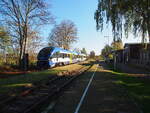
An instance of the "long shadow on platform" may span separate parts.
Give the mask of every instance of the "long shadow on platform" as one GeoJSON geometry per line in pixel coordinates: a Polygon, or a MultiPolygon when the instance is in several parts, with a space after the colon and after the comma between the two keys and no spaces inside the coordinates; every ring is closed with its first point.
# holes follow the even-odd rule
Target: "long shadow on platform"
{"type": "Polygon", "coordinates": [[[105,75],[110,76],[114,81],[113,83],[117,85],[122,87],[122,88],[127,91],[126,92],[130,98],[136,101],[136,102],[142,110],[144,113],[148,113],[150,112],[149,108],[150,104],[150,80],[149,76],[148,78],[144,76],[140,76],[140,73],[139,76],[133,75],[135,74],[128,73],[124,73],[119,71],[115,71],[109,68],[104,62],[100,62],[100,64],[103,68],[105,72],[105,75]]]}

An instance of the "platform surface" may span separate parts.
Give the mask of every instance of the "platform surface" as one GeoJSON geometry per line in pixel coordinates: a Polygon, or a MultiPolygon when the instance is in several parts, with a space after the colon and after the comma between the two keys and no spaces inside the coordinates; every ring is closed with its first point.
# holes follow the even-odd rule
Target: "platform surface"
{"type": "Polygon", "coordinates": [[[133,101],[126,95],[126,93],[123,88],[113,83],[116,81],[113,78],[114,75],[109,72],[106,71],[108,70],[105,70],[102,64],[95,64],[90,71],[89,71],[85,74],[81,76],[75,81],[73,83],[69,89],[65,91],[65,93],[60,97],[55,106],[51,112],[54,113],[139,113],[137,107],[133,101]],[[80,102],[82,97],[92,76],[95,71],[93,78],[93,79],[82,102],[81,103],[80,102]],[[79,108],[78,112],[75,112],[79,103],[82,105],[79,108]],[[99,65],[98,68],[97,67],[97,65],[99,65]]]}

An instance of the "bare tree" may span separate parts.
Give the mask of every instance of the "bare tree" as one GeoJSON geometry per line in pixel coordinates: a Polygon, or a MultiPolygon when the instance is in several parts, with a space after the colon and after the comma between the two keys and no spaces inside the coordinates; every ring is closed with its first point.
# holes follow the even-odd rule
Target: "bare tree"
{"type": "Polygon", "coordinates": [[[8,32],[7,32],[5,28],[4,30],[4,28],[0,26],[0,49],[4,49],[8,46],[10,45],[10,41],[11,37],[10,37],[8,32]]]}
{"type": "Polygon", "coordinates": [[[46,0],[0,0],[0,15],[1,15],[3,20],[0,21],[6,22],[5,23],[8,27],[10,31],[12,37],[13,35],[14,39],[14,40],[18,45],[20,51],[19,52],[19,59],[20,63],[26,51],[27,41],[29,35],[28,34],[28,29],[34,29],[40,26],[41,25],[51,23],[53,19],[49,10],[48,5],[45,1],[46,0]]]}
{"type": "Polygon", "coordinates": [[[31,55],[36,54],[39,49],[43,46],[42,37],[40,36],[38,31],[36,31],[28,30],[28,38],[27,43],[28,49],[27,47],[27,52],[31,54],[31,55]]]}
{"type": "Polygon", "coordinates": [[[87,55],[87,52],[85,48],[82,48],[81,53],[87,55]]]}
{"type": "Polygon", "coordinates": [[[9,48],[11,37],[10,38],[9,34],[5,28],[0,26],[0,55],[2,52],[2,58],[3,56],[2,60],[3,58],[6,64],[6,54],[9,48]]]}
{"type": "Polygon", "coordinates": [[[29,61],[29,64],[33,66],[33,64],[36,64],[37,56],[37,54],[40,48],[44,46],[44,42],[42,41],[42,37],[40,35],[38,31],[33,31],[29,29],[28,31],[28,35],[27,46],[28,47],[26,51],[27,51],[30,63],[29,61]]]}
{"type": "Polygon", "coordinates": [[[72,50],[78,53],[82,53],[81,52],[80,48],[75,48],[72,50]]]}
{"type": "Polygon", "coordinates": [[[54,27],[51,32],[49,36],[49,45],[52,45],[64,48],[65,49],[69,49],[72,43],[76,42],[78,38],[77,35],[77,29],[75,25],[72,21],[68,20],[66,20],[62,21],[60,24],[54,26],[54,27]]]}

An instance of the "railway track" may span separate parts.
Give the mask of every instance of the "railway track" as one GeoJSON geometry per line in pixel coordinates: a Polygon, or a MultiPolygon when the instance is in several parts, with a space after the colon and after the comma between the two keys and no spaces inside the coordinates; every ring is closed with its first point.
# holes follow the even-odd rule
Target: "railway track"
{"type": "Polygon", "coordinates": [[[1,101],[0,104],[0,113],[32,113],[39,112],[41,106],[59,97],[59,96],[68,85],[75,79],[80,75],[82,74],[91,68],[92,65],[85,67],[83,67],[79,70],[74,72],[69,75],[59,76],[54,76],[48,79],[49,80],[45,83],[43,83],[27,90],[21,93],[20,95],[16,96],[10,97],[1,101]]]}

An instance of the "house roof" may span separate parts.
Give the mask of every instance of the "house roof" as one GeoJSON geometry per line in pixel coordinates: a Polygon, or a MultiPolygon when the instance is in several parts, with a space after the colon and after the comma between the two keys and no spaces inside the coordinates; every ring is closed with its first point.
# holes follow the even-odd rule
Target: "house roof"
{"type": "Polygon", "coordinates": [[[124,49],[126,46],[134,46],[143,45],[148,44],[146,45],[150,46],[150,43],[125,43],[124,45],[124,49]]]}

